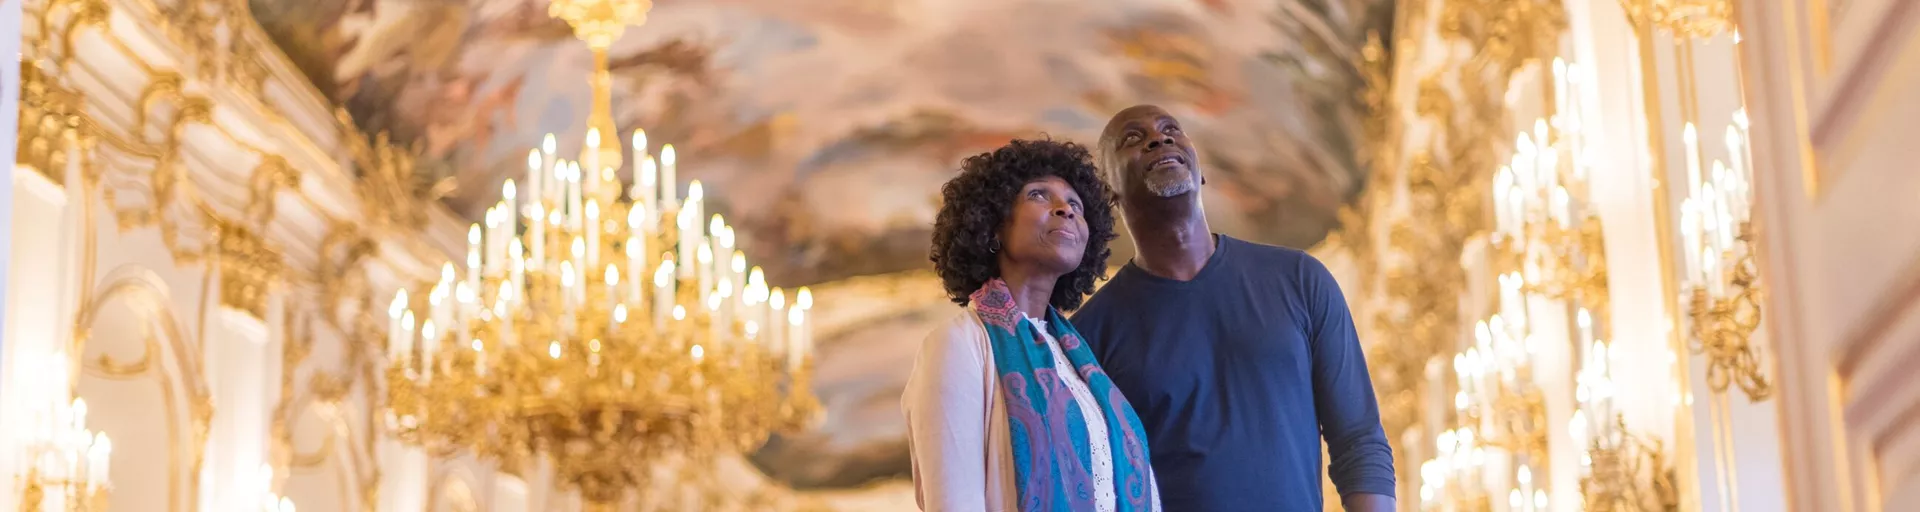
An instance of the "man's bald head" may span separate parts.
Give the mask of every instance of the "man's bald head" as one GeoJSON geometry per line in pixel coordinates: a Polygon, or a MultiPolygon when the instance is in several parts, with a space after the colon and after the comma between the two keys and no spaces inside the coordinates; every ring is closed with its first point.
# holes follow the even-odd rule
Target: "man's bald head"
{"type": "Polygon", "coordinates": [[[1103,130],[1098,145],[1098,164],[1114,188],[1121,196],[1123,205],[1137,200],[1166,199],[1197,193],[1202,180],[1195,150],[1179,121],[1164,109],[1154,105],[1143,104],[1127,108],[1115,114],[1103,130]]]}
{"type": "Polygon", "coordinates": [[[1139,104],[1122,110],[1113,115],[1103,129],[1096,147],[1096,162],[1105,176],[1117,191],[1119,174],[1125,164],[1124,160],[1119,158],[1118,151],[1129,120],[1146,117],[1171,116],[1163,108],[1150,104],[1139,104]]]}

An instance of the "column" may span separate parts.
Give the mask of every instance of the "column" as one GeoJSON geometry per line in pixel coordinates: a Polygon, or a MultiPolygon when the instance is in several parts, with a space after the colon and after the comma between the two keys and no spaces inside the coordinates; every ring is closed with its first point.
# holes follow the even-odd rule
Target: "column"
{"type": "Polygon", "coordinates": [[[424,451],[388,438],[378,442],[378,456],[381,472],[378,506],[378,512],[412,512],[426,509],[428,488],[428,457],[424,451]]]}
{"type": "Polygon", "coordinates": [[[207,334],[207,373],[215,410],[207,443],[207,457],[201,481],[201,509],[210,512],[219,511],[250,510],[258,504],[269,490],[258,478],[258,469],[266,462],[265,455],[269,435],[265,419],[270,410],[267,393],[279,387],[269,385],[265,379],[269,330],[264,321],[247,312],[223,305],[216,309],[207,334]]]}

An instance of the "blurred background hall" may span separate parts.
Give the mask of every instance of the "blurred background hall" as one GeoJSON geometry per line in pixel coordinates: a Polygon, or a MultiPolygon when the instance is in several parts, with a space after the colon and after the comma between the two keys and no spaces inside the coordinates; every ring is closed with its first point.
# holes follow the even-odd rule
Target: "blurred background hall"
{"type": "Polygon", "coordinates": [[[1039,134],[1091,143],[1111,113],[1138,102],[1165,105],[1203,142],[1206,208],[1218,232],[1311,251],[1337,274],[1360,331],[1397,466],[1399,507],[1407,511],[1894,511],[1920,502],[1920,335],[1920,144],[1920,57],[1920,2],[1906,0],[244,0],[0,0],[0,89],[0,154],[14,166],[1,188],[0,511],[914,511],[900,395],[920,340],[952,312],[926,254],[940,187],[965,156],[1039,134]]]}

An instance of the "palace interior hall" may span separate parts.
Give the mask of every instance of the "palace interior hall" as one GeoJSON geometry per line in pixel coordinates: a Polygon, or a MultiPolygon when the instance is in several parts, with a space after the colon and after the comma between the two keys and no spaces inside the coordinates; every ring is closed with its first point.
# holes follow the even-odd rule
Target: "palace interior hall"
{"type": "MultiPolygon", "coordinates": [[[[921,351],[961,310],[936,264],[944,188],[969,159],[1020,139],[1070,141],[1104,155],[1108,120],[1134,104],[1159,105],[1193,142],[1194,197],[1214,234],[1306,252],[1338,282],[1391,456],[1393,507],[1402,512],[1878,512],[1920,509],[1920,330],[1920,14],[1910,0],[0,0],[0,123],[0,157],[12,163],[0,206],[0,512],[268,512],[882,512],[922,510],[908,408],[921,351]]],[[[1140,259],[1125,217],[1096,287],[1140,259]]],[[[1327,511],[1344,510],[1326,445],[1317,470],[1327,511]]]]}

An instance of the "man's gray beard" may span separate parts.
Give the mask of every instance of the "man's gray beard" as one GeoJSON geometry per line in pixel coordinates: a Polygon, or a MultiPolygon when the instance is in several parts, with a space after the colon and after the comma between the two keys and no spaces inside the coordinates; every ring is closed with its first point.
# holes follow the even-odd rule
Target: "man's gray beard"
{"type": "Polygon", "coordinates": [[[1150,171],[1146,177],[1144,185],[1149,192],[1159,197],[1168,198],[1190,193],[1195,190],[1195,182],[1192,172],[1184,167],[1176,170],[1150,171]]]}

